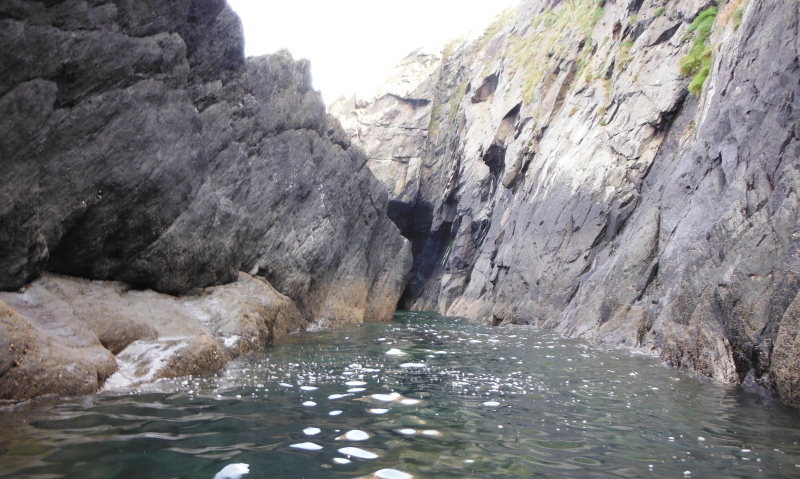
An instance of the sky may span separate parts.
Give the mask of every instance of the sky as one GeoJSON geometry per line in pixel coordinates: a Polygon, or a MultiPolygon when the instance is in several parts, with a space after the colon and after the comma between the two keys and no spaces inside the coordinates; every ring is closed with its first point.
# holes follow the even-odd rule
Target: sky
{"type": "Polygon", "coordinates": [[[288,49],[295,59],[305,58],[310,60],[314,88],[321,91],[324,101],[329,103],[341,96],[372,89],[388,77],[386,71],[418,47],[440,47],[470,31],[482,31],[504,10],[518,4],[520,0],[405,0],[401,2],[382,0],[227,0],[242,19],[245,35],[245,52],[249,56],[271,53],[284,48],[288,49]]]}

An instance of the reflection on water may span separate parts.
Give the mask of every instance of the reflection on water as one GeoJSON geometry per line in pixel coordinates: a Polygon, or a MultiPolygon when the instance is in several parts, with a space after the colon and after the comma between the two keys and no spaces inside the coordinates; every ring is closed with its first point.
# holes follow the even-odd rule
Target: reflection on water
{"type": "Polygon", "coordinates": [[[406,478],[567,476],[572,477],[779,477],[800,475],[800,415],[772,398],[677,372],[661,365],[656,359],[633,355],[626,350],[604,349],[524,327],[490,328],[465,320],[424,313],[398,313],[395,322],[298,335],[269,350],[234,361],[226,370],[211,378],[171,381],[128,395],[106,395],[48,402],[0,413],[0,478],[213,478],[227,466],[250,466],[244,479],[350,477],[406,478]]]}
{"type": "Polygon", "coordinates": [[[213,479],[241,479],[242,476],[249,473],[249,464],[237,463],[235,464],[230,464],[226,466],[220,471],[215,475],[213,479]]]}

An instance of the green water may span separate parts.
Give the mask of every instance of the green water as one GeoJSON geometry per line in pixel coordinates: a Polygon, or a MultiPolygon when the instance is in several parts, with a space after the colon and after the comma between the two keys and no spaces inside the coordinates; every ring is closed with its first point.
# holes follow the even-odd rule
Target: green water
{"type": "Polygon", "coordinates": [[[296,335],[269,350],[239,359],[215,377],[165,382],[137,392],[47,401],[0,413],[0,478],[211,478],[227,464],[248,463],[250,472],[242,479],[353,477],[371,476],[433,478],[474,477],[800,477],[800,414],[769,395],[716,383],[664,367],[659,361],[620,349],[604,349],[529,328],[491,328],[469,321],[422,313],[398,313],[395,322],[296,335]],[[348,446],[375,454],[373,459],[355,457],[348,446]],[[316,450],[297,449],[304,443],[314,443],[316,450]]]}

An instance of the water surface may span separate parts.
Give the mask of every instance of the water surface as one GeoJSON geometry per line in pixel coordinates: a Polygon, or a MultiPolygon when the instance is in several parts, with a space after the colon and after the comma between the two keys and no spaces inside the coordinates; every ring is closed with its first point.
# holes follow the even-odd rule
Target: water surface
{"type": "Polygon", "coordinates": [[[425,313],[398,313],[394,321],[297,335],[272,348],[235,361],[215,377],[163,382],[136,392],[40,402],[0,413],[0,478],[213,478],[225,465],[248,463],[250,472],[244,479],[268,478],[385,477],[449,478],[458,477],[791,477],[800,476],[800,414],[769,395],[717,383],[667,368],[656,359],[636,355],[625,349],[606,349],[525,327],[491,328],[466,320],[425,313]]]}

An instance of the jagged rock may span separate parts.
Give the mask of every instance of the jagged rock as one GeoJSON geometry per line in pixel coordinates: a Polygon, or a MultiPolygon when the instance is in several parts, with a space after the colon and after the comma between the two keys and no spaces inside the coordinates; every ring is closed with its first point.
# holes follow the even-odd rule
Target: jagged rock
{"type": "MultiPolygon", "coordinates": [[[[285,52],[245,60],[240,21],[224,0],[49,2],[17,0],[0,4],[0,239],[0,290],[13,291],[24,288],[46,271],[94,280],[121,280],[138,288],[178,295],[196,292],[205,287],[236,282],[241,270],[263,277],[289,298],[305,320],[317,319],[331,324],[391,319],[411,265],[410,246],[387,216],[387,193],[365,165],[367,157],[345,137],[340,126],[327,116],[320,95],[312,88],[308,61],[295,61],[285,52]]],[[[119,295],[104,290],[93,302],[67,301],[68,307],[56,307],[54,321],[79,322],[120,358],[133,363],[148,348],[160,349],[170,364],[144,367],[152,377],[214,370],[232,356],[252,347],[223,346],[209,329],[189,316],[183,328],[193,339],[164,343],[166,320],[115,314],[119,295]]],[[[85,391],[95,390],[108,375],[109,369],[87,364],[80,374],[88,373],[85,391]]],[[[246,326],[234,324],[252,344],[263,344],[272,335],[256,324],[246,326]]],[[[51,340],[46,330],[35,330],[26,340],[40,350],[51,340]]],[[[48,393],[46,386],[26,389],[8,389],[8,398],[48,393]]],[[[256,313],[231,298],[224,301],[241,319],[256,313]]],[[[167,299],[153,297],[154,305],[181,309],[167,299]]],[[[12,321],[30,320],[28,308],[12,321]]],[[[45,283],[66,288],[62,280],[45,279],[45,283]]],[[[285,328],[296,329],[301,325],[293,318],[285,328]]],[[[265,287],[266,301],[278,294],[265,287]]],[[[54,380],[50,392],[64,392],[54,380]]],[[[41,284],[22,293],[31,297],[41,284]]],[[[124,298],[139,297],[137,292],[124,292],[124,298]]],[[[2,385],[11,376],[0,374],[2,385]]],[[[259,304],[252,296],[245,304],[259,304]]]]}
{"type": "Polygon", "coordinates": [[[389,195],[389,216],[398,226],[406,237],[410,237],[410,222],[403,222],[415,208],[420,186],[422,158],[425,152],[433,103],[432,91],[435,86],[436,73],[441,66],[441,54],[421,48],[410,54],[390,72],[390,78],[374,92],[360,93],[348,98],[341,98],[330,104],[329,111],[342,122],[344,128],[356,144],[369,153],[368,166],[378,179],[386,185],[389,195]]]}
{"type": "MultiPolygon", "coordinates": [[[[529,0],[480,36],[459,41],[416,97],[433,98],[414,212],[397,220],[414,244],[413,278],[402,302],[407,307],[482,318],[494,324],[526,323],[609,344],[626,344],[659,355],[670,364],[733,383],[750,378],[766,388],[779,390],[786,400],[800,405],[796,385],[800,372],[792,352],[796,334],[791,306],[798,291],[797,235],[798,135],[800,116],[794,107],[799,90],[798,9],[792,2],[745,1],[741,26],[729,21],[733,9],[721,14],[713,29],[713,65],[701,97],[689,96],[678,64],[695,38],[690,23],[710,2],[686,0],[663,3],[635,1],[599,2],[580,0],[562,2],[529,0]]],[[[361,140],[372,157],[370,138],[361,140]]]]}
{"type": "Polygon", "coordinates": [[[15,290],[47,271],[95,279],[117,279],[171,294],[183,294],[195,288],[235,281],[239,270],[262,275],[297,302],[304,315],[345,321],[382,320],[391,317],[388,305],[401,294],[411,249],[386,216],[386,195],[364,164],[364,154],[348,145],[329,125],[320,95],[312,89],[308,62],[295,62],[287,52],[245,60],[240,21],[223,0],[183,0],[174,2],[74,2],[50,4],[32,1],[9,2],[0,8],[0,65],[4,74],[0,82],[0,178],[0,269],[0,289],[15,290]],[[324,309],[333,304],[336,314],[324,309]]]}

